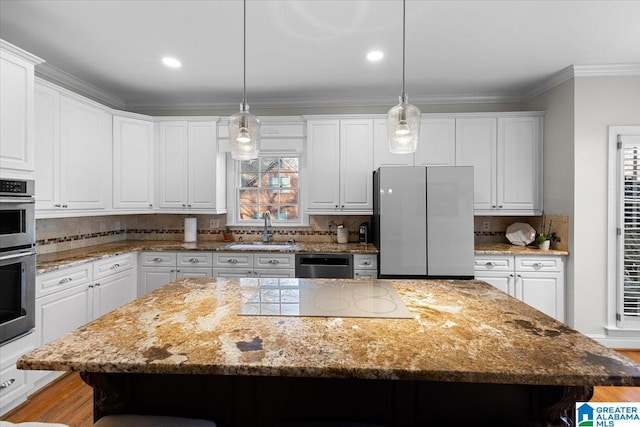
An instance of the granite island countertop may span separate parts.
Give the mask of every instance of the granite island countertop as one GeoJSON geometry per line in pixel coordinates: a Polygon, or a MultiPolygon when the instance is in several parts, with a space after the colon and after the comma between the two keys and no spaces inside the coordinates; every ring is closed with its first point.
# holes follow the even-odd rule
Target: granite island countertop
{"type": "MultiPolygon", "coordinates": [[[[257,290],[260,281],[277,279],[191,279],[183,278],[150,293],[22,357],[18,362],[19,369],[70,370],[93,373],[132,373],[284,376],[303,377],[379,379],[575,386],[598,385],[623,385],[640,386],[640,365],[481,281],[385,281],[393,286],[413,316],[409,319],[253,316],[237,315],[241,307],[257,290]]],[[[350,279],[313,279],[348,286],[350,279]]]]}
{"type": "MultiPolygon", "coordinates": [[[[128,240],[120,242],[104,244],[38,255],[36,261],[37,274],[43,273],[73,266],[134,251],[191,251],[250,252],[252,248],[244,249],[229,248],[229,245],[240,243],[217,241],[187,243],[180,241],[134,241],[128,240]]],[[[331,243],[312,243],[296,242],[294,249],[275,248],[268,250],[274,252],[301,253],[350,253],[375,254],[379,251],[373,244],[349,243],[345,244],[331,243]]],[[[285,243],[283,242],[271,242],[275,243],[285,243]]]]}

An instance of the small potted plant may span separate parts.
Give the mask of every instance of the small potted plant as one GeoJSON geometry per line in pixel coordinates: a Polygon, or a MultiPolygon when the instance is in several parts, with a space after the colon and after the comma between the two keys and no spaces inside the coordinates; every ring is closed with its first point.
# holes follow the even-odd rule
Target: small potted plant
{"type": "Polygon", "coordinates": [[[229,226],[225,226],[225,228],[223,232],[223,239],[225,242],[229,242],[233,241],[232,233],[229,226]]]}
{"type": "Polygon", "coordinates": [[[537,244],[538,242],[538,247],[543,250],[548,250],[550,247],[550,243],[556,239],[556,235],[554,231],[550,233],[546,234],[540,234],[536,239],[537,244]]]}

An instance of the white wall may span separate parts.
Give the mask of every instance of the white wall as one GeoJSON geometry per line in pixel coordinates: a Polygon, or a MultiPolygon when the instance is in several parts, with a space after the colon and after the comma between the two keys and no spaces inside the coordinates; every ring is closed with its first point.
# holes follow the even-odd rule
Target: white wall
{"type": "Polygon", "coordinates": [[[573,243],[571,250],[574,261],[574,278],[575,287],[572,297],[575,304],[574,324],[577,329],[586,334],[596,337],[603,337],[606,323],[607,287],[607,273],[606,269],[607,251],[607,211],[608,125],[640,125],[640,75],[631,77],[580,77],[575,79],[575,181],[573,243]]]}
{"type": "Polygon", "coordinates": [[[572,254],[574,230],[574,159],[574,79],[561,84],[546,92],[527,101],[525,110],[546,111],[544,118],[543,149],[543,202],[544,212],[548,214],[565,215],[569,217],[569,255],[566,265],[567,290],[566,307],[566,318],[568,324],[573,325],[574,307],[572,296],[573,292],[573,271],[574,267],[572,254]]]}

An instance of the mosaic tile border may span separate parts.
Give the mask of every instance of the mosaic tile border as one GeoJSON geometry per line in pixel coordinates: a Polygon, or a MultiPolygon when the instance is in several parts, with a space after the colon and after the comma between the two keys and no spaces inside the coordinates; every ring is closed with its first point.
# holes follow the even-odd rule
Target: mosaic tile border
{"type": "Polygon", "coordinates": [[[76,235],[67,236],[55,238],[36,240],[36,244],[39,246],[45,245],[56,244],[67,242],[85,240],[96,238],[111,236],[116,236],[125,234],[128,232],[125,230],[115,230],[111,231],[107,231],[76,235]]]}

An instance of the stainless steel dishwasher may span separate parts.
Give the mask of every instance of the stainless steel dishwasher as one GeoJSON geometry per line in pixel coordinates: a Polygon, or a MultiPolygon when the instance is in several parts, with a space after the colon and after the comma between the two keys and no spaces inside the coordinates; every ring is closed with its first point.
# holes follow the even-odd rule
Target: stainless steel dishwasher
{"type": "Polygon", "coordinates": [[[319,253],[298,253],[295,257],[295,277],[300,278],[353,278],[353,254],[319,253]]]}

